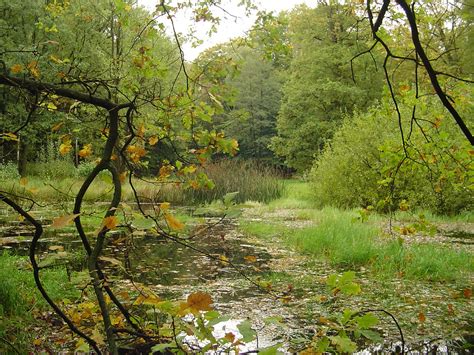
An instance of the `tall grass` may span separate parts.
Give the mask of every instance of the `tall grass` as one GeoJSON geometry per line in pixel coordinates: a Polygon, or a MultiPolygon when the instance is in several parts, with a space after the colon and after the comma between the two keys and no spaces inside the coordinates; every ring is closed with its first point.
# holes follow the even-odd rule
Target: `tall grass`
{"type": "Polygon", "coordinates": [[[187,200],[196,203],[206,203],[223,198],[227,194],[233,192],[238,192],[235,198],[235,202],[240,203],[248,201],[268,202],[280,197],[284,190],[284,184],[280,178],[277,170],[266,165],[254,161],[232,160],[222,160],[217,162],[207,165],[204,170],[207,175],[215,184],[214,189],[202,190],[186,190],[184,195],[187,200]]]}
{"type": "Polygon", "coordinates": [[[326,258],[333,264],[350,267],[354,267],[367,264],[373,261],[377,256],[377,252],[376,237],[379,231],[374,226],[353,221],[352,213],[342,212],[332,209],[326,209],[324,213],[319,216],[320,220],[319,224],[313,227],[296,230],[288,236],[288,241],[297,248],[312,255],[320,257],[326,258]]]}

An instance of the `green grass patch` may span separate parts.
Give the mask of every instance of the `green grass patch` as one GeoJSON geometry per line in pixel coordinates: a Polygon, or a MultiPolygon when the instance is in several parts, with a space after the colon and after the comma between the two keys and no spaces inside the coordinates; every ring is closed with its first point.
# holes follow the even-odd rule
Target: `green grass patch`
{"type": "Polygon", "coordinates": [[[368,224],[353,221],[353,215],[349,213],[336,213],[333,209],[321,212],[319,216],[320,220],[316,226],[307,228],[298,229],[288,235],[287,241],[298,249],[314,256],[326,258],[333,264],[343,266],[348,268],[367,264],[375,259],[378,251],[376,245],[376,237],[379,232],[377,228],[368,224]]]}
{"type": "Polygon", "coordinates": [[[247,234],[262,238],[271,238],[278,235],[283,236],[288,230],[288,228],[284,226],[275,224],[271,224],[264,222],[252,222],[242,221],[239,227],[241,231],[247,234]]]}
{"type": "MultiPolygon", "coordinates": [[[[23,314],[34,305],[35,307],[46,310],[49,306],[37,290],[29,260],[25,257],[16,256],[4,251],[0,256],[0,279],[2,286],[0,289],[0,314],[7,315],[18,315],[23,314]]],[[[51,298],[55,301],[66,299],[74,299],[80,296],[80,291],[76,289],[72,283],[68,282],[67,271],[63,268],[49,268],[41,271],[40,276],[44,286],[51,298]]]]}
{"type": "Polygon", "coordinates": [[[397,276],[412,279],[420,279],[432,281],[452,281],[461,280],[470,273],[474,272],[474,260],[473,255],[465,251],[457,251],[442,245],[426,244],[415,244],[408,246],[395,241],[383,245],[380,249],[377,261],[374,265],[374,269],[378,275],[389,277],[397,276]]]}

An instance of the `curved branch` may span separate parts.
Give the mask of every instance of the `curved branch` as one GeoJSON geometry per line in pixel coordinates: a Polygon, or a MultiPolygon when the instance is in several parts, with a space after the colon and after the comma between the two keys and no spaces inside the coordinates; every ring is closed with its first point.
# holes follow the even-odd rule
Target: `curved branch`
{"type": "Polygon", "coordinates": [[[99,354],[102,354],[96,342],[76,327],[70,319],[66,315],[56,304],[50,297],[44,288],[40,279],[39,274],[40,269],[36,260],[35,255],[37,243],[39,240],[43,232],[43,228],[40,223],[13,201],[4,195],[0,193],[0,201],[4,202],[11,207],[35,227],[35,231],[30,248],[29,256],[33,269],[34,280],[39,291],[43,297],[47,302],[69,327],[74,333],[85,339],[90,346],[99,354]]]}

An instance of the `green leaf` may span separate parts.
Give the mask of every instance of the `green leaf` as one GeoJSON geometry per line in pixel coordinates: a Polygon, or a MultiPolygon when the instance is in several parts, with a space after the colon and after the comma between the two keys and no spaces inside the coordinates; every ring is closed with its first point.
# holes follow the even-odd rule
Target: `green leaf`
{"type": "Polygon", "coordinates": [[[383,339],[378,332],[371,330],[363,329],[359,331],[364,337],[370,340],[375,343],[379,343],[383,341],[383,339]]]}
{"type": "Polygon", "coordinates": [[[282,345],[283,344],[279,343],[274,345],[273,346],[261,349],[259,349],[258,354],[261,355],[275,355],[279,353],[278,350],[282,345]]]}
{"type": "Polygon", "coordinates": [[[246,343],[247,343],[254,340],[256,335],[256,332],[253,328],[252,330],[251,323],[246,320],[237,325],[237,327],[242,336],[243,336],[242,341],[246,343]]]}
{"type": "Polygon", "coordinates": [[[368,313],[362,316],[358,317],[355,318],[355,319],[360,329],[368,329],[378,324],[378,318],[374,315],[370,313],[368,313]]]}
{"type": "Polygon", "coordinates": [[[330,345],[330,341],[328,337],[323,337],[316,343],[315,348],[316,352],[321,353],[325,353],[328,349],[330,345]]]}
{"type": "Polygon", "coordinates": [[[346,336],[341,336],[337,335],[339,336],[334,336],[330,337],[331,342],[334,344],[339,352],[348,353],[354,353],[357,349],[357,345],[350,339],[346,336]]]}
{"type": "Polygon", "coordinates": [[[162,351],[172,347],[176,347],[176,343],[174,342],[170,342],[172,343],[166,343],[158,344],[152,347],[151,350],[152,353],[157,352],[162,352],[162,351]]]}

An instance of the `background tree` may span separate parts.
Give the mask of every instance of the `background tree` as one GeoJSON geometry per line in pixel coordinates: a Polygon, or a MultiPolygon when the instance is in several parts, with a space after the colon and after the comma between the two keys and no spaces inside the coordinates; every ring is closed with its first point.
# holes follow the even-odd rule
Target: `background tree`
{"type": "Polygon", "coordinates": [[[277,123],[278,137],[273,140],[272,147],[276,154],[284,158],[288,165],[302,171],[307,170],[311,165],[314,157],[323,147],[340,124],[343,114],[352,112],[355,107],[362,109],[367,107],[379,97],[382,83],[380,76],[370,61],[360,61],[355,64],[356,79],[354,82],[351,71],[350,59],[359,52],[367,48],[366,36],[368,28],[358,21],[353,5],[344,5],[333,2],[322,2],[314,10],[303,6],[291,12],[289,28],[292,53],[292,58],[283,90],[283,97],[277,123]]]}

